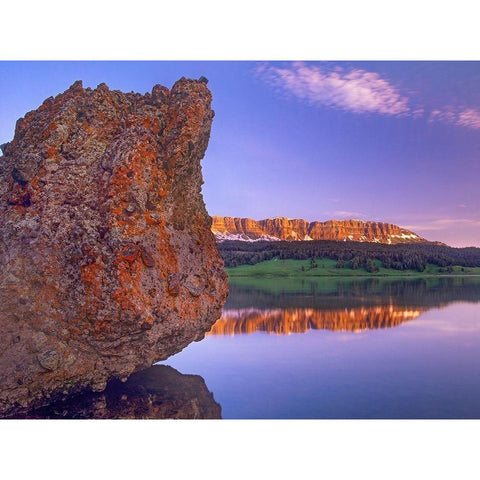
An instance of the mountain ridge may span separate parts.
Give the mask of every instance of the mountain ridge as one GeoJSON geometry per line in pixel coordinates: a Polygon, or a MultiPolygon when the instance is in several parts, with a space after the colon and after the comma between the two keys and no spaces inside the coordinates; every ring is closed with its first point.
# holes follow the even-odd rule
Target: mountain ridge
{"type": "Polygon", "coordinates": [[[353,219],[345,220],[309,221],[302,219],[292,219],[285,217],[277,217],[260,220],[254,220],[249,218],[235,217],[212,216],[212,225],[211,229],[218,243],[228,240],[237,240],[250,242],[261,241],[301,241],[322,240],[353,241],[390,244],[409,243],[440,243],[427,240],[415,233],[399,226],[386,222],[366,221],[353,219]]]}

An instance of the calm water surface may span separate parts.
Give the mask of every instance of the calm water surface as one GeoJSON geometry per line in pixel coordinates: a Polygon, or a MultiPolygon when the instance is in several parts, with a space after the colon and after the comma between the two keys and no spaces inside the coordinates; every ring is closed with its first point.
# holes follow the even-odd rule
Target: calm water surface
{"type": "Polygon", "coordinates": [[[406,280],[360,279],[239,279],[230,282],[230,293],[221,318],[201,342],[194,343],[178,354],[161,363],[169,365],[183,373],[200,375],[222,409],[222,418],[480,418],[480,277],[445,277],[406,280]]]}

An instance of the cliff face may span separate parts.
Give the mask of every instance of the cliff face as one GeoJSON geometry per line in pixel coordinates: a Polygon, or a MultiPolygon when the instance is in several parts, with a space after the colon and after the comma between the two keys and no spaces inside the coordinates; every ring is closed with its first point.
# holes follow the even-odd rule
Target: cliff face
{"type": "Polygon", "coordinates": [[[280,217],[256,221],[252,219],[212,216],[212,230],[218,241],[231,240],[256,241],[261,240],[285,240],[289,241],[312,240],[324,240],[374,242],[391,244],[424,242],[428,241],[410,231],[388,223],[354,220],[331,220],[324,222],[308,222],[302,219],[291,219],[280,217]]]}
{"type": "Polygon", "coordinates": [[[178,352],[192,341],[201,339],[219,316],[228,291],[226,278],[201,193],[202,177],[200,163],[207,147],[213,115],[210,92],[205,82],[181,79],[170,90],[158,85],[145,95],[111,91],[103,84],[92,90],[77,82],[64,93],[48,100],[17,122],[14,139],[3,148],[4,156],[0,158],[0,386],[0,413],[42,405],[48,398],[90,386],[95,391],[103,390],[108,379],[115,377],[126,379],[131,373],[178,352]]]}

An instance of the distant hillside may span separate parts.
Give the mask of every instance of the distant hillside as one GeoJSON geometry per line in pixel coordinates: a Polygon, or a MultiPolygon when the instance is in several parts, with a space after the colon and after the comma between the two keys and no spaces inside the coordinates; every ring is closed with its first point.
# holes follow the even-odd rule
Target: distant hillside
{"type": "Polygon", "coordinates": [[[416,243],[431,243],[413,232],[392,224],[381,222],[354,220],[331,220],[324,222],[317,221],[311,222],[301,219],[291,219],[280,217],[256,221],[249,218],[239,218],[212,216],[212,230],[218,242],[232,240],[252,242],[263,241],[301,241],[324,240],[365,242],[391,244],[416,243]]]}

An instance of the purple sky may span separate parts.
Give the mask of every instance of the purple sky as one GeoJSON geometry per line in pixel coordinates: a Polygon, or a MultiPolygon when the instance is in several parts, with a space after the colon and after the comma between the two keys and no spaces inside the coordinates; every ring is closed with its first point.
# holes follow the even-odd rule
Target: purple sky
{"type": "Polygon", "coordinates": [[[203,191],[209,214],[248,217],[259,219],[276,216],[317,220],[356,218],[391,222],[413,230],[428,239],[442,241],[454,246],[480,246],[480,89],[480,62],[107,62],[0,62],[0,89],[2,93],[2,110],[0,121],[0,143],[11,140],[16,120],[42,103],[45,98],[63,91],[78,78],[91,88],[104,81],[112,88],[145,93],[158,82],[169,87],[182,75],[195,78],[207,76],[214,98],[215,116],[210,143],[203,165],[205,183],[203,191]]]}

